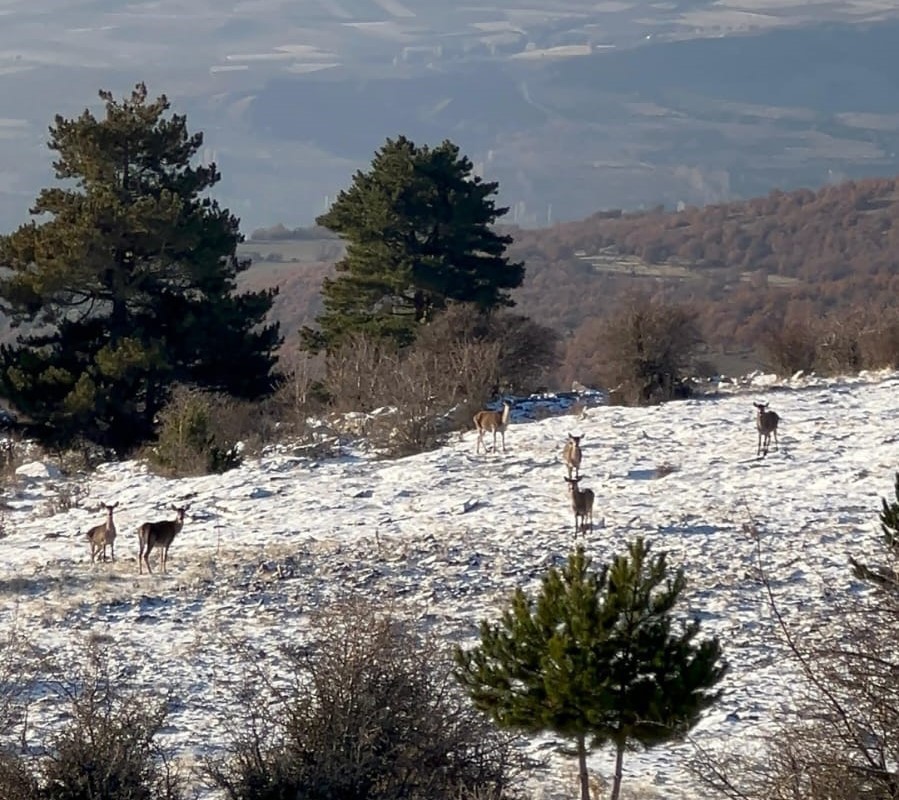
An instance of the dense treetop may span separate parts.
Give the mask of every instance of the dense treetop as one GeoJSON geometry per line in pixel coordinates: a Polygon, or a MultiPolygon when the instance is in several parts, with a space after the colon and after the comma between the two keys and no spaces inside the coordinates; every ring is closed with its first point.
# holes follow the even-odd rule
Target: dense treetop
{"type": "Polygon", "coordinates": [[[241,237],[238,220],[205,193],[221,179],[215,164],[193,164],[202,143],[202,133],[188,133],[185,116],[167,115],[170,105],[165,95],[151,101],[143,83],[121,102],[104,90],[105,116],[98,119],[89,109],[73,120],[57,116],[50,130],[49,148],[56,153],[55,172],[62,184],[41,191],[31,211],[35,218],[0,240],[0,263],[9,270],[0,282],[0,304],[16,325],[24,324],[15,343],[0,349],[0,394],[35,424],[43,438],[64,441],[79,435],[122,452],[152,435],[153,421],[174,383],[190,383],[251,398],[270,391],[275,348],[279,342],[277,325],[262,325],[275,292],[235,294],[236,276],[250,265],[235,255],[241,237]]]}

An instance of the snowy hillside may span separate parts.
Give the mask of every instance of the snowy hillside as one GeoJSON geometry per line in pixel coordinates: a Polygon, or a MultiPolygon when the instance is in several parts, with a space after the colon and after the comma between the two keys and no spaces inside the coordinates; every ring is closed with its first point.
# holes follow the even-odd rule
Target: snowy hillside
{"type": "MultiPolygon", "coordinates": [[[[189,762],[217,744],[240,667],[228,650],[231,636],[255,642],[263,659],[277,660],[277,644],[302,640],[308,612],[350,591],[404,606],[453,643],[472,639],[479,619],[496,616],[501,603],[516,586],[535,587],[547,566],[562,563],[572,544],[573,522],[560,455],[568,431],[584,433],[583,485],[596,491],[596,528],[587,538],[588,551],[598,562],[612,558],[635,535],[643,535],[688,574],[690,613],[702,617],[705,632],[721,636],[731,668],[721,701],[693,733],[705,746],[726,735],[731,743],[776,717],[788,698],[788,667],[771,649],[772,625],[758,577],[756,544],[743,528],[753,518],[759,527],[763,563],[788,622],[816,627],[836,594],[857,586],[846,558],[877,551],[879,498],[890,494],[899,464],[899,373],[877,373],[831,382],[809,378],[776,385],[770,377],[713,397],[643,409],[601,406],[536,422],[512,423],[506,435],[507,452],[476,456],[473,431],[438,451],[394,461],[378,461],[360,454],[312,462],[282,450],[221,476],[165,481],[133,463],[103,465],[88,481],[77,507],[47,516],[52,499],[70,490],[36,463],[21,469],[16,488],[5,492],[4,538],[0,542],[0,636],[15,628],[40,646],[74,654],[89,635],[107,637],[124,681],[172,694],[172,713],[163,739],[189,762]],[[187,522],[171,548],[168,574],[138,575],[136,527],[147,519],[174,518],[171,504],[190,502],[187,522]],[[102,521],[101,502],[119,501],[117,561],[92,565],[82,531],[102,521]],[[768,401],[781,416],[779,451],[757,460],[753,401],[768,401]]],[[[690,744],[626,757],[624,785],[645,784],[667,797],[690,796],[689,780],[680,767],[690,744]]],[[[36,707],[29,738],[40,742],[55,718],[51,701],[36,707]]],[[[591,756],[590,768],[608,776],[613,762],[608,752],[591,756]]],[[[545,754],[548,739],[533,745],[545,754]]]]}

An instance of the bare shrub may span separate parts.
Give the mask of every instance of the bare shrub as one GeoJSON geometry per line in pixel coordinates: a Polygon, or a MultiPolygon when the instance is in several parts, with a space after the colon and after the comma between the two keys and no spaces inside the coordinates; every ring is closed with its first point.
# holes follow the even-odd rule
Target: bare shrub
{"type": "Polygon", "coordinates": [[[166,719],[165,702],[154,702],[118,689],[111,671],[111,660],[105,650],[90,646],[86,651],[87,662],[82,674],[60,687],[69,701],[70,720],[63,729],[51,737],[50,746],[40,763],[41,800],[180,800],[184,797],[181,776],[173,769],[169,756],[155,741],[166,719]]]}
{"type": "Polygon", "coordinates": [[[324,388],[333,410],[339,413],[351,411],[368,412],[382,405],[391,379],[390,368],[395,362],[399,348],[389,342],[381,342],[363,334],[352,334],[341,346],[327,354],[324,388]]]}
{"type": "Polygon", "coordinates": [[[453,681],[450,660],[435,642],[419,635],[404,621],[358,601],[337,604],[314,619],[312,629],[314,644],[306,648],[287,648],[282,652],[287,664],[267,673],[250,654],[251,677],[242,698],[246,714],[230,743],[227,757],[206,761],[205,774],[212,786],[231,800],[267,800],[278,797],[337,798],[344,800],[498,800],[514,797],[522,761],[508,735],[498,732],[462,695],[453,681]]]}
{"type": "MultiPolygon", "coordinates": [[[[883,800],[899,796],[899,779],[894,768],[899,761],[899,654],[894,635],[899,618],[899,594],[894,587],[871,595],[848,593],[833,596],[826,630],[798,631],[799,622],[786,623],[761,560],[759,547],[759,574],[781,637],[781,657],[798,668],[799,680],[791,681],[791,712],[777,728],[760,734],[752,750],[720,747],[698,751],[690,766],[696,777],[722,797],[745,800],[883,800]]],[[[755,522],[746,529],[760,542],[755,522]]]]}
{"type": "Polygon", "coordinates": [[[646,295],[637,295],[626,301],[620,312],[605,320],[593,345],[597,355],[601,383],[615,389],[618,402],[641,404],[665,401],[689,395],[688,372],[701,339],[695,320],[695,315],[688,307],[669,303],[646,295]]]}
{"type": "Polygon", "coordinates": [[[856,373],[864,367],[861,344],[862,333],[865,327],[863,312],[851,311],[830,315],[821,321],[816,351],[815,367],[820,373],[830,375],[856,373]]]}
{"type": "Polygon", "coordinates": [[[326,399],[322,390],[322,380],[324,376],[324,356],[303,352],[297,352],[282,359],[281,367],[283,379],[269,402],[272,415],[282,429],[275,437],[279,439],[290,437],[301,440],[307,438],[310,418],[319,415],[324,409],[326,399]]]}
{"type": "Polygon", "coordinates": [[[383,388],[382,405],[395,409],[394,413],[374,417],[369,427],[368,438],[377,447],[389,455],[405,455],[424,451],[440,445],[452,431],[469,425],[475,405],[471,400],[485,394],[483,379],[494,372],[498,354],[498,344],[491,342],[472,342],[458,341],[449,343],[441,353],[417,344],[385,357],[382,367],[392,378],[383,388]]]}
{"type": "Polygon", "coordinates": [[[770,329],[761,339],[761,346],[770,367],[779,375],[792,375],[800,371],[810,371],[815,368],[817,357],[817,342],[818,334],[811,320],[807,318],[797,318],[786,321],[780,326],[770,329]]]}
{"type": "Polygon", "coordinates": [[[885,310],[867,325],[861,336],[860,344],[863,362],[867,368],[875,369],[882,368],[899,368],[899,310],[885,310]]]}
{"type": "Polygon", "coordinates": [[[44,511],[44,516],[52,516],[60,513],[64,513],[78,507],[88,492],[88,487],[71,480],[54,487],[55,493],[45,502],[44,511]]]}
{"type": "Polygon", "coordinates": [[[15,481],[16,469],[33,457],[35,449],[33,444],[23,439],[20,433],[9,431],[5,431],[0,442],[0,482],[7,484],[15,481]]]}
{"type": "Polygon", "coordinates": [[[482,405],[501,388],[506,393],[526,393],[545,382],[547,375],[559,362],[559,335],[553,330],[536,322],[525,316],[502,309],[486,314],[471,303],[450,303],[446,310],[437,315],[431,323],[420,330],[415,345],[439,353],[453,346],[492,345],[496,348],[496,361],[480,358],[481,371],[470,374],[467,390],[475,395],[472,399],[472,405],[482,405]]]}
{"type": "Polygon", "coordinates": [[[402,350],[393,344],[376,342],[357,334],[328,356],[325,386],[336,412],[358,411],[367,412],[386,408],[390,412],[376,415],[367,426],[366,435],[375,447],[390,455],[405,455],[438,446],[451,431],[470,423],[472,409],[480,407],[498,375],[499,344],[458,338],[437,346],[437,341],[428,337],[402,350]]]}

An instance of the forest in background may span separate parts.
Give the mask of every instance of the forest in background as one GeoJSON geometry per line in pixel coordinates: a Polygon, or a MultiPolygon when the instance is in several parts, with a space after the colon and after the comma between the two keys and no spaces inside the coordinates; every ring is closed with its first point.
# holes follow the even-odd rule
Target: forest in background
{"type": "MultiPolygon", "coordinates": [[[[624,296],[636,290],[692,305],[713,363],[731,353],[761,360],[758,344],[762,338],[791,320],[814,318],[858,308],[874,316],[880,307],[893,307],[899,287],[899,179],[895,177],[844,182],[817,190],[773,191],[766,196],[737,202],[672,211],[659,208],[641,212],[601,211],[586,219],[541,229],[506,228],[514,238],[509,256],[526,261],[525,284],[513,293],[519,311],[556,330],[571,343],[581,329],[609,313],[624,296]]],[[[273,312],[282,323],[287,348],[298,341],[292,333],[313,319],[321,308],[318,292],[323,276],[330,274],[340,251],[332,237],[311,237],[309,228],[290,230],[281,225],[256,231],[240,249],[257,261],[242,279],[247,288],[282,287],[273,312]]],[[[575,378],[586,355],[569,346],[559,373],[560,380],[575,378]]]]}

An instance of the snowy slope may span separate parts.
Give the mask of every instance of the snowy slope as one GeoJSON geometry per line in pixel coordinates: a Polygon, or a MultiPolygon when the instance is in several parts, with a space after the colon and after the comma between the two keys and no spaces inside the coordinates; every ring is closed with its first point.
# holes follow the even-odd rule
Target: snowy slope
{"type": "MultiPolygon", "coordinates": [[[[70,490],[35,463],[22,470],[15,493],[6,492],[5,537],[0,542],[0,636],[14,629],[64,658],[75,658],[87,636],[102,636],[110,642],[122,680],[172,694],[172,714],[164,739],[188,762],[217,745],[241,667],[228,648],[231,637],[253,642],[263,659],[277,660],[277,644],[302,639],[309,611],[351,591],[403,606],[455,643],[473,639],[479,619],[495,616],[513,587],[536,587],[545,568],[562,562],[572,544],[573,523],[560,455],[568,431],[584,433],[583,485],[596,491],[596,529],[587,539],[589,553],[601,562],[641,534],[685,569],[690,583],[687,612],[701,616],[705,631],[722,637],[730,667],[723,699],[693,733],[701,744],[751,735],[788,706],[788,668],[772,643],[773,628],[758,578],[756,544],[744,528],[753,519],[759,528],[763,563],[788,621],[804,628],[822,625],[836,593],[861,590],[848,569],[847,556],[877,551],[879,498],[890,494],[899,464],[899,373],[882,372],[829,382],[811,377],[776,386],[770,376],[713,397],[641,409],[602,406],[537,422],[513,423],[506,434],[508,452],[476,456],[472,431],[440,450],[395,461],[380,461],[358,454],[330,460],[308,461],[282,449],[224,475],[171,481],[150,475],[137,463],[107,464],[90,477],[77,507],[47,516],[48,500],[70,490]],[[172,518],[171,503],[190,502],[186,526],[171,548],[168,574],[138,575],[135,528],[146,519],[172,518]],[[98,503],[117,500],[118,561],[92,565],[82,532],[103,519],[98,503]],[[753,401],[766,399],[781,416],[780,450],[757,460],[753,401]],[[659,478],[659,467],[676,468],[659,478]]],[[[690,782],[681,767],[687,744],[626,757],[625,784],[645,784],[667,797],[690,796],[690,782]]],[[[29,737],[39,742],[56,717],[50,696],[33,714],[29,737]]],[[[593,754],[590,767],[607,775],[613,763],[608,752],[593,754]]],[[[548,738],[533,746],[547,753],[548,738]]]]}

